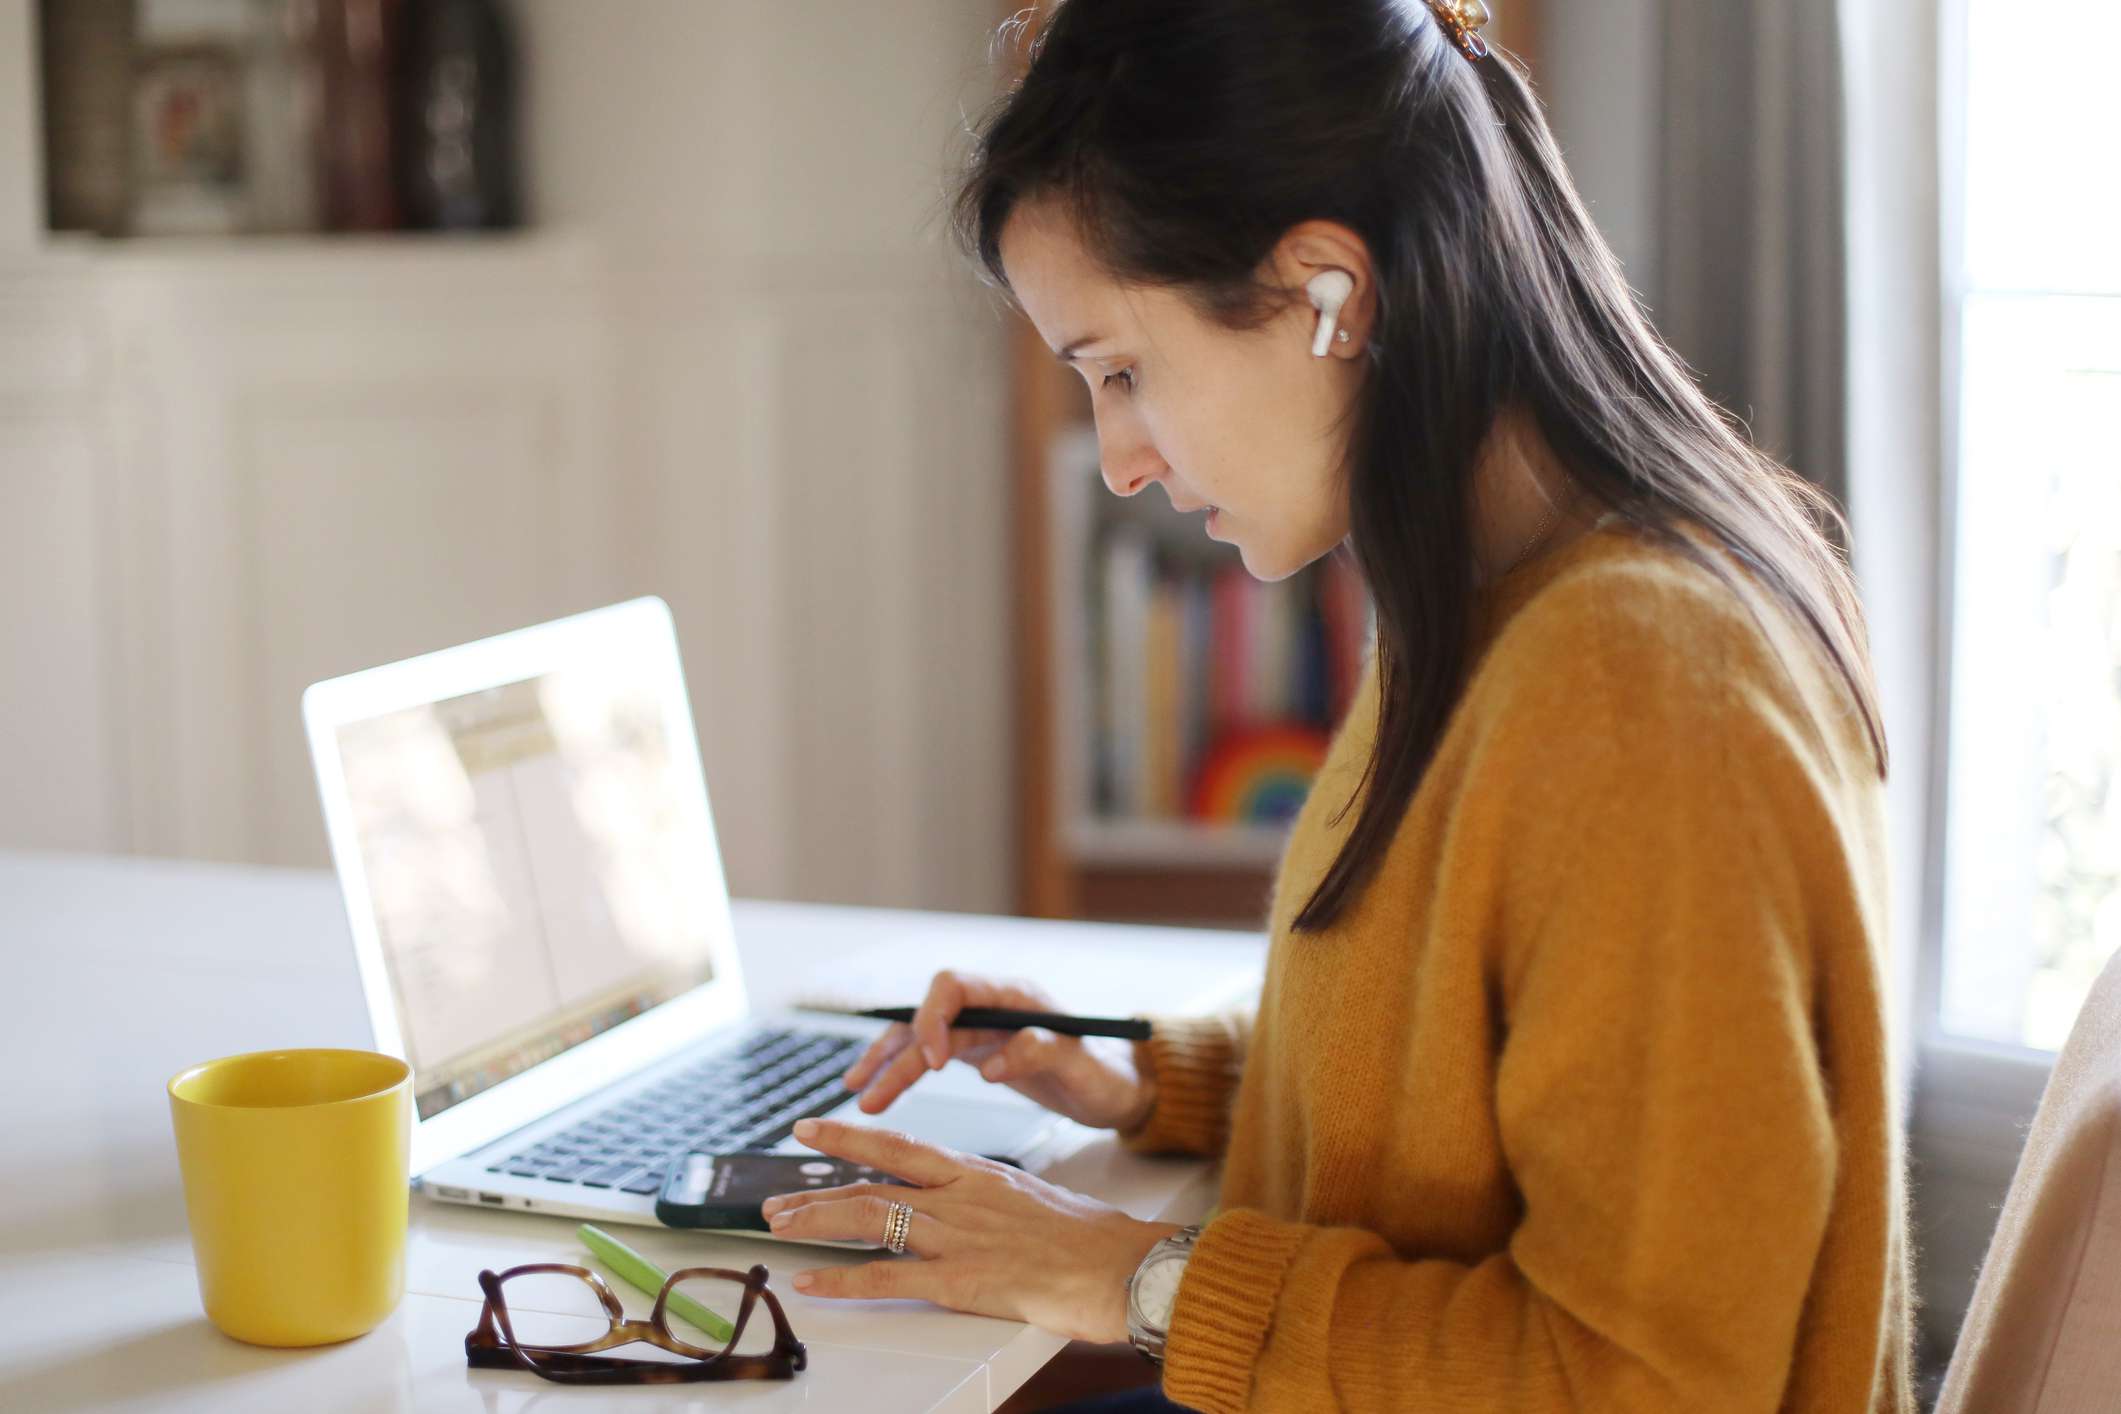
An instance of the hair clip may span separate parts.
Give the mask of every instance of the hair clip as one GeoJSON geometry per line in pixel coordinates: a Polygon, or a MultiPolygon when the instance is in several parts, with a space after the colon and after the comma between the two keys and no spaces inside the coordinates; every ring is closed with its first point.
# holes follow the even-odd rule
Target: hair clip
{"type": "Polygon", "coordinates": [[[1458,46],[1474,59],[1486,58],[1490,52],[1478,32],[1492,18],[1484,0],[1427,0],[1437,20],[1458,46]]]}

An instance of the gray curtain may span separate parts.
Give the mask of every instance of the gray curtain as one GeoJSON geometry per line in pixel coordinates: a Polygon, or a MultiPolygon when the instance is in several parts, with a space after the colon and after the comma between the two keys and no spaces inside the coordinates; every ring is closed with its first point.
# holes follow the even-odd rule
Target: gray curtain
{"type": "Polygon", "coordinates": [[[1847,505],[1845,358],[1844,100],[1837,0],[1659,0],[1658,193],[1655,219],[1659,269],[1649,295],[1658,329],[1697,371],[1709,393],[1747,422],[1756,443],[1847,505]]]}

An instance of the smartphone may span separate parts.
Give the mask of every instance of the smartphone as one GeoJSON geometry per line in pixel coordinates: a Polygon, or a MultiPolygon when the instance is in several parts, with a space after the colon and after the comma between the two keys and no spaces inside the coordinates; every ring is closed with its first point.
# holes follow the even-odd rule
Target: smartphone
{"type": "Polygon", "coordinates": [[[655,1203],[658,1220],[671,1227],[758,1231],[771,1230],[760,1210],[764,1199],[780,1194],[863,1182],[913,1186],[873,1168],[828,1156],[751,1151],[716,1154],[693,1150],[673,1167],[655,1203]]]}

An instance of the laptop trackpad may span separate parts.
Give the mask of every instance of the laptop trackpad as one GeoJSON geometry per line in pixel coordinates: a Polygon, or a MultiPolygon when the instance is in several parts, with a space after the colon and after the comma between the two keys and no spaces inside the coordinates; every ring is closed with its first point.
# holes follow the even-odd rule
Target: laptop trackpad
{"type": "MultiPolygon", "coordinates": [[[[881,1114],[869,1115],[850,1103],[832,1112],[829,1117],[840,1122],[899,1130],[925,1142],[967,1153],[1014,1159],[1027,1152],[1058,1118],[1049,1112],[1028,1104],[997,1104],[974,1099],[936,1098],[914,1095],[903,1096],[881,1114]]],[[[783,1147],[799,1150],[803,1147],[791,1139],[783,1147]]]]}

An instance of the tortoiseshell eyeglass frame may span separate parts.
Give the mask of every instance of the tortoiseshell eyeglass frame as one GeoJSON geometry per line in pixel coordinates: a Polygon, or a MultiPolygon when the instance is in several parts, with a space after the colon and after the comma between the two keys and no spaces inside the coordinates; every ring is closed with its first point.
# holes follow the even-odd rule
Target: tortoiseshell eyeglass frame
{"type": "Polygon", "coordinates": [[[791,1379],[808,1364],[806,1348],[795,1336],[776,1296],[767,1286],[768,1268],[755,1264],[747,1272],[705,1267],[678,1269],[667,1278],[647,1321],[626,1321],[621,1304],[598,1273],[572,1264],[527,1264],[501,1271],[481,1270],[478,1280],[486,1298],[478,1325],[464,1338],[468,1364],[477,1368],[526,1370],[548,1380],[568,1384],[658,1384],[729,1380],[791,1379]],[[594,1290],[611,1323],[600,1339],[563,1346],[520,1346],[513,1335],[502,1289],[509,1278],[538,1274],[565,1274],[579,1278],[594,1290]],[[739,1284],[744,1291],[728,1345],[720,1351],[694,1345],[671,1334],[665,1311],[672,1291],[686,1278],[720,1278],[739,1284]],[[761,1354],[732,1354],[759,1298],[763,1297],[777,1334],[773,1351],[761,1354]],[[687,1358],[685,1363],[607,1356],[596,1353],[638,1340],[687,1358]]]}

